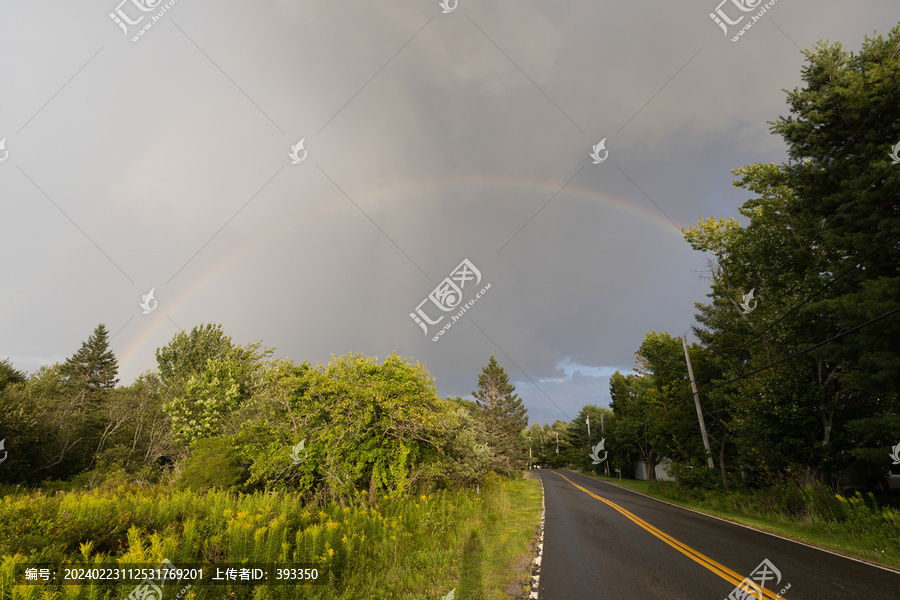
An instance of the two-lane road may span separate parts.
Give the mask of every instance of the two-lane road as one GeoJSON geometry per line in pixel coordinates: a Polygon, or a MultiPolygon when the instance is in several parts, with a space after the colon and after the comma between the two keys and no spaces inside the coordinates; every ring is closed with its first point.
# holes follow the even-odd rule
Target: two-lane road
{"type": "Polygon", "coordinates": [[[535,471],[543,483],[546,515],[538,600],[724,600],[747,577],[750,597],[774,600],[782,589],[787,600],[829,600],[833,599],[900,600],[900,573],[864,563],[676,507],[570,471],[535,471]]]}

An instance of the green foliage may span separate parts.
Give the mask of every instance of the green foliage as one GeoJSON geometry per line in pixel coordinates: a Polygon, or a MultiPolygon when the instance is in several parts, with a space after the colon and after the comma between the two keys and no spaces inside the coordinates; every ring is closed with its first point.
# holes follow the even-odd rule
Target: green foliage
{"type": "Polygon", "coordinates": [[[25,373],[19,370],[15,369],[9,359],[0,360],[0,392],[10,385],[17,383],[23,383],[27,378],[25,373]]]}
{"type": "Polygon", "coordinates": [[[177,333],[166,346],[157,349],[156,354],[157,364],[162,382],[167,385],[177,381],[185,381],[192,376],[205,370],[208,360],[225,359],[231,354],[233,346],[230,336],[226,336],[221,325],[202,324],[193,328],[189,334],[183,332],[177,333]]]}
{"type": "Polygon", "coordinates": [[[637,366],[635,374],[623,375],[617,371],[610,378],[611,407],[614,414],[614,422],[610,430],[610,440],[607,445],[612,453],[611,459],[619,468],[630,467],[624,453],[633,455],[645,464],[651,479],[655,477],[655,468],[663,456],[678,460],[700,457],[705,458],[697,417],[691,400],[682,342],[666,333],[654,331],[646,334],[643,343],[636,354],[637,366]]]}
{"type": "MultiPolygon", "coordinates": [[[[816,297],[805,312],[816,316],[822,330],[836,332],[894,309],[900,296],[900,246],[896,243],[900,228],[900,182],[896,177],[878,177],[891,167],[889,152],[900,136],[900,92],[895,85],[900,73],[900,58],[895,50],[900,42],[900,24],[886,37],[865,38],[858,55],[850,52],[840,43],[819,43],[806,54],[808,64],[801,71],[805,86],[787,94],[792,116],[774,122],[773,131],[785,138],[792,163],[780,168],[778,178],[795,191],[796,199],[790,210],[799,217],[797,234],[819,247],[825,267],[822,271],[834,274],[849,270],[827,293],[816,297]]],[[[900,351],[896,342],[900,333],[900,319],[894,317],[822,350],[821,356],[832,363],[846,362],[853,367],[839,370],[836,377],[844,386],[895,397],[900,386],[900,351]]]]}
{"type": "Polygon", "coordinates": [[[447,432],[447,437],[442,446],[442,450],[446,457],[447,466],[444,470],[448,482],[456,486],[463,485],[470,486],[475,484],[484,477],[494,463],[495,458],[483,423],[477,418],[477,414],[465,408],[457,408],[452,415],[452,425],[447,432]]]}
{"type": "Polygon", "coordinates": [[[271,354],[271,349],[260,350],[261,342],[242,346],[232,346],[229,338],[224,337],[220,329],[208,325],[204,328],[194,328],[190,336],[180,332],[168,346],[157,351],[157,357],[160,367],[163,392],[169,400],[162,405],[172,424],[172,431],[175,441],[188,444],[198,439],[220,433],[229,416],[249,400],[256,389],[262,385],[263,358],[271,354]],[[195,349],[191,344],[199,344],[195,349]],[[204,362],[199,361],[206,355],[204,362]]]}
{"type": "Polygon", "coordinates": [[[502,484],[502,479],[498,473],[492,471],[485,474],[481,481],[481,486],[482,484],[486,491],[490,491],[498,489],[502,484]]]}
{"type": "MultiPolygon", "coordinates": [[[[711,303],[698,305],[698,326],[693,329],[703,344],[704,377],[712,384],[759,370],[756,374],[715,390],[702,402],[711,415],[711,437],[719,441],[720,453],[754,471],[785,471],[792,462],[801,465],[803,482],[824,481],[866,456],[899,430],[888,430],[872,418],[875,414],[888,423],[900,407],[900,318],[894,315],[772,369],[768,366],[896,309],[900,288],[900,180],[876,176],[889,168],[889,152],[900,136],[900,93],[895,84],[900,71],[900,25],[886,37],[867,38],[857,56],[839,44],[821,43],[806,53],[807,63],[802,72],[804,86],[787,93],[792,114],[773,123],[772,131],[785,139],[791,161],[787,164],[754,164],[732,171],[740,178],[734,184],[755,194],[738,209],[748,222],[745,226],[734,219],[702,219],[683,233],[693,248],[710,255],[711,303]],[[738,304],[752,288],[759,305],[748,314],[738,304]]],[[[878,464],[860,465],[870,480],[878,464]]]]}
{"type": "Polygon", "coordinates": [[[222,421],[238,407],[247,394],[237,379],[234,364],[219,360],[210,360],[202,374],[193,376],[188,380],[183,397],[176,397],[164,407],[170,417],[175,441],[190,443],[202,437],[207,437],[220,433],[222,421]]]}
{"type": "Polygon", "coordinates": [[[690,463],[677,463],[673,462],[666,465],[664,469],[668,475],[674,478],[678,484],[690,488],[694,488],[711,490],[723,488],[719,470],[709,468],[707,464],[698,462],[690,463]]]}
{"type": "Polygon", "coordinates": [[[3,409],[0,413],[0,439],[4,439],[6,458],[0,471],[0,483],[36,482],[31,472],[40,465],[41,458],[39,446],[46,432],[38,400],[30,386],[24,382],[8,384],[0,392],[0,405],[3,409]]]}
{"type": "MultiPolygon", "coordinates": [[[[376,359],[352,353],[332,360],[327,366],[296,365],[286,362],[278,363],[264,370],[264,381],[255,397],[233,416],[242,420],[238,442],[245,457],[252,462],[250,483],[273,489],[286,488],[320,499],[373,502],[381,494],[391,495],[443,479],[453,458],[441,457],[440,449],[448,439],[455,409],[451,403],[438,397],[426,368],[392,354],[380,366],[376,359]],[[302,439],[306,440],[307,459],[295,466],[290,456],[291,448],[302,439]]],[[[477,435],[468,441],[478,444],[477,435]]],[[[462,443],[457,436],[454,443],[462,443]]]]}
{"type": "MultiPolygon", "coordinates": [[[[593,404],[588,404],[583,407],[572,421],[566,424],[565,431],[561,434],[566,443],[560,445],[560,454],[565,460],[564,464],[572,463],[580,465],[582,469],[605,473],[606,469],[605,461],[595,466],[590,456],[592,448],[604,438],[604,450],[600,451],[600,457],[605,452],[609,453],[611,446],[607,443],[610,437],[609,433],[614,427],[614,412],[608,409],[603,409],[593,404]],[[587,422],[590,418],[590,436],[587,422]]],[[[611,454],[607,454],[608,461],[611,454]]]]}
{"type": "MultiPolygon", "coordinates": [[[[540,492],[534,482],[502,481],[498,477],[475,494],[473,490],[443,491],[428,495],[394,497],[363,508],[342,507],[338,504],[304,505],[292,493],[234,494],[215,489],[201,495],[160,486],[144,488],[126,484],[54,495],[13,493],[0,503],[0,552],[4,557],[0,572],[0,588],[6,595],[13,586],[13,562],[103,562],[125,564],[157,564],[166,557],[178,566],[216,561],[221,564],[315,562],[328,583],[303,588],[303,598],[358,600],[373,598],[372,590],[380,590],[384,597],[435,598],[461,583],[499,589],[509,580],[509,567],[532,535],[534,514],[540,509],[540,492]],[[482,532],[479,554],[466,553],[472,533],[482,532]],[[483,572],[477,581],[472,581],[465,567],[476,567],[483,572]]],[[[297,588],[291,586],[255,588],[243,583],[229,587],[197,586],[186,597],[201,600],[225,597],[264,597],[276,600],[296,598],[297,588]]],[[[60,593],[49,588],[26,586],[42,597],[60,599],[60,593]]]]}
{"type": "Polygon", "coordinates": [[[109,347],[109,337],[105,325],[101,323],[95,329],[92,334],[76,353],[67,359],[61,367],[60,372],[65,379],[67,386],[75,393],[80,393],[95,401],[104,398],[103,392],[112,389],[119,381],[116,377],[118,367],[115,355],[109,347]]]}
{"type": "Polygon", "coordinates": [[[479,409],[479,413],[484,424],[495,459],[491,468],[508,473],[521,468],[525,462],[525,441],[520,434],[528,425],[527,409],[522,405],[522,400],[514,392],[516,387],[511,384],[504,369],[492,354],[487,365],[482,369],[482,373],[478,376],[478,390],[471,393],[476,399],[479,409]]]}
{"type": "Polygon", "coordinates": [[[177,488],[198,491],[214,488],[218,488],[227,491],[240,490],[249,477],[249,465],[243,462],[232,437],[224,437],[197,439],[191,446],[191,455],[183,464],[181,473],[177,480],[177,488]]]}

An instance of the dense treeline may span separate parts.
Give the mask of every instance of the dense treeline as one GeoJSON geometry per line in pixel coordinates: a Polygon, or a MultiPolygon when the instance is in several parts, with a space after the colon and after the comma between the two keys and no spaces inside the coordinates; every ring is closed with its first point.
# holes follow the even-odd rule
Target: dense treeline
{"type": "Polygon", "coordinates": [[[201,490],[215,487],[235,491],[289,490],[311,500],[373,503],[377,497],[397,495],[417,490],[475,485],[491,471],[508,475],[523,466],[525,411],[504,370],[493,356],[478,378],[475,402],[439,396],[424,365],[393,355],[382,362],[354,353],[334,358],[326,366],[271,359],[272,350],[259,344],[235,345],[219,326],[206,324],[178,334],[156,353],[158,369],[142,374],[132,385],[116,387],[117,363],[109,347],[107,330],[102,324],[66,363],[42,368],[28,377],[6,361],[0,363],[0,402],[6,409],[0,416],[0,430],[8,455],[0,470],[0,482],[33,484],[55,479],[97,482],[114,474],[155,483],[169,469],[179,487],[201,490]]]}
{"type": "MultiPolygon", "coordinates": [[[[900,443],[900,162],[900,25],[886,38],[867,38],[858,54],[848,53],[841,44],[820,43],[810,52],[801,76],[806,86],[786,94],[792,115],[770,124],[773,132],[786,140],[790,161],[786,164],[756,164],[735,170],[736,185],[756,195],[739,208],[744,220],[707,218],[684,230],[686,242],[709,257],[710,301],[696,304],[695,342],[689,347],[710,444],[709,456],[704,448],[689,382],[682,340],[665,332],[648,332],[637,353],[636,374],[615,373],[610,382],[613,414],[606,421],[606,444],[612,465],[627,470],[635,460],[645,463],[650,478],[664,457],[675,461],[669,470],[682,482],[705,486],[758,485],[790,480],[800,484],[823,483],[870,488],[885,485],[891,447],[900,443]],[[715,469],[707,467],[708,456],[713,457],[715,469]]],[[[584,428],[585,413],[553,428],[560,431],[560,448],[590,467],[583,448],[602,439],[597,432],[587,441],[576,428],[584,428]]]]}

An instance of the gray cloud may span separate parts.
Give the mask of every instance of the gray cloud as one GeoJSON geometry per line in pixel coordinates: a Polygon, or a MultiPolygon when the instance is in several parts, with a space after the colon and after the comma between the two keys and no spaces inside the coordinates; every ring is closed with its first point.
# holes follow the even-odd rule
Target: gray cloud
{"type": "Polygon", "coordinates": [[[0,302],[0,356],[29,371],[72,354],[101,320],[111,329],[124,383],[154,366],[153,352],[181,328],[219,321],[237,342],[262,341],[296,360],[323,361],[352,349],[382,358],[394,350],[427,364],[441,393],[468,395],[492,352],[504,364],[535,422],[571,417],[586,403],[606,404],[611,364],[630,369],[645,331],[687,332],[692,322],[693,302],[704,298],[703,257],[690,250],[677,231],[702,216],[733,215],[747,195],[731,186],[730,168],[785,159],[783,142],[769,134],[767,122],[788,113],[783,89],[800,85],[801,49],[820,39],[840,40],[856,50],[865,35],[897,23],[900,9],[875,2],[779,3],[735,44],[708,18],[716,3],[704,1],[660,5],[577,2],[466,2],[445,16],[435,2],[388,1],[375,4],[276,0],[264,2],[181,0],[135,44],[108,17],[117,2],[5,3],[0,12],[0,76],[0,135],[11,155],[0,167],[0,249],[5,257],[0,302]],[[464,257],[476,264],[492,287],[437,343],[425,336],[408,315],[464,257]],[[587,153],[605,136],[610,158],[593,166],[587,153]],[[309,158],[295,166],[286,154],[304,136],[309,158]],[[158,310],[144,316],[138,304],[155,287],[158,310]]]}

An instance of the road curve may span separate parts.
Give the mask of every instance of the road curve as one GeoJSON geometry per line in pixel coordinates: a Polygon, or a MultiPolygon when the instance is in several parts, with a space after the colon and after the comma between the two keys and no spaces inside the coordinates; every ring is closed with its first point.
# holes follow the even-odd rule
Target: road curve
{"type": "Polygon", "coordinates": [[[535,471],[543,484],[546,513],[538,600],[725,600],[743,580],[751,596],[735,595],[738,599],[761,598],[775,600],[781,592],[787,600],[829,600],[833,599],[900,600],[900,574],[683,509],[571,471],[535,471]],[[758,591],[753,586],[763,582],[758,591]]]}

